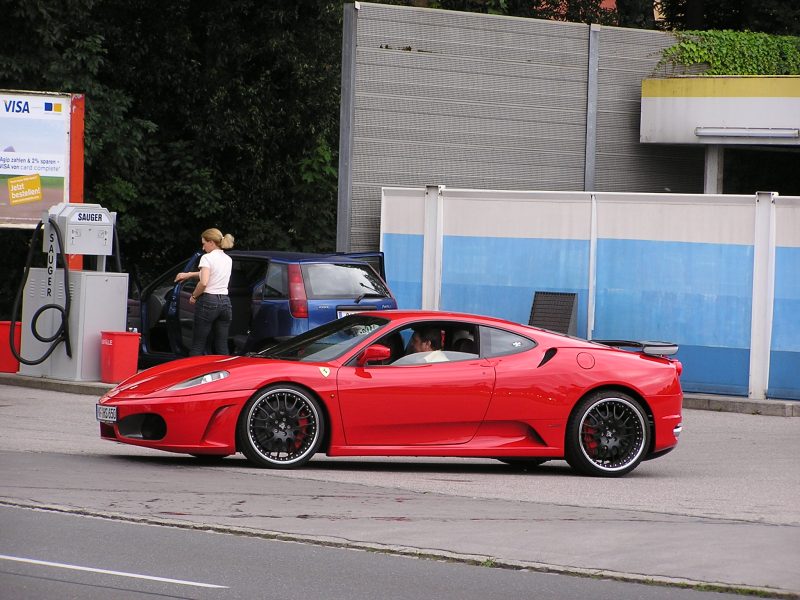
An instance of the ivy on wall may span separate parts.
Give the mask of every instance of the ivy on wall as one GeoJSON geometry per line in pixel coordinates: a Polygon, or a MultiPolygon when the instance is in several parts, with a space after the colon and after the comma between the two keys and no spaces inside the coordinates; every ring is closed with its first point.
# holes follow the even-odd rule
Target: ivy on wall
{"type": "Polygon", "coordinates": [[[664,50],[655,71],[670,75],[692,74],[715,75],[800,75],[800,37],[790,36],[780,36],[760,33],[724,30],[720,31],[695,31],[675,32],[676,44],[664,50]]]}

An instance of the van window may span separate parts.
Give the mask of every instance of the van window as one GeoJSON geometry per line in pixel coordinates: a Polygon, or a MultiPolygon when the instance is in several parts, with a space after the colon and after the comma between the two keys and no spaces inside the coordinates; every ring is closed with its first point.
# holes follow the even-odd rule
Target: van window
{"type": "Polygon", "coordinates": [[[272,262],[269,264],[264,291],[264,298],[286,298],[288,295],[288,272],[286,264],[272,262]]]}
{"type": "Polygon", "coordinates": [[[356,298],[362,297],[389,297],[390,293],[378,275],[369,265],[361,264],[311,263],[313,264],[301,264],[306,292],[309,299],[356,298]]]}

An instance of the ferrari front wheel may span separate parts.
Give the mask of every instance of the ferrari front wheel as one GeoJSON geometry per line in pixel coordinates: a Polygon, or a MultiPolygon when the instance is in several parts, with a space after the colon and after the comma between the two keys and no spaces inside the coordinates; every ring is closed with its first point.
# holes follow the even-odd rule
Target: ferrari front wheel
{"type": "Polygon", "coordinates": [[[318,449],[322,441],[325,426],[324,414],[318,401],[311,393],[299,387],[291,385],[273,385],[261,391],[251,398],[245,406],[240,416],[237,427],[240,449],[249,460],[258,466],[276,468],[292,468],[300,466],[308,462],[318,449]]]}
{"type": "Polygon", "coordinates": [[[605,390],[588,395],[578,403],[568,422],[565,448],[566,460],[574,469],[586,475],[606,477],[621,476],[633,470],[643,459],[649,444],[650,434],[647,415],[639,402],[627,394],[614,390],[605,390]]]}

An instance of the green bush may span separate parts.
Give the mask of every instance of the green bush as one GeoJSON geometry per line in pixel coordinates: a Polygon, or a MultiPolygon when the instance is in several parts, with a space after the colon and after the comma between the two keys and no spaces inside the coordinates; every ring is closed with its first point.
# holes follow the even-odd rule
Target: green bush
{"type": "Polygon", "coordinates": [[[676,44],[664,50],[656,71],[665,71],[669,74],[699,73],[707,75],[800,75],[800,37],[771,35],[760,33],[724,30],[722,31],[697,31],[675,32],[676,44]]]}

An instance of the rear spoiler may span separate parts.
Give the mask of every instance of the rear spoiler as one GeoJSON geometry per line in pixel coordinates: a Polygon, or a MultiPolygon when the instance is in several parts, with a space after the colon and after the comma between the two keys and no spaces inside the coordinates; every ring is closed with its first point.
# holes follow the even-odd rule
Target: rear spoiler
{"type": "Polygon", "coordinates": [[[646,355],[659,356],[670,356],[676,354],[678,350],[678,345],[670,342],[658,341],[640,341],[618,340],[591,340],[592,342],[602,344],[607,346],[623,348],[631,348],[646,355]]]}

